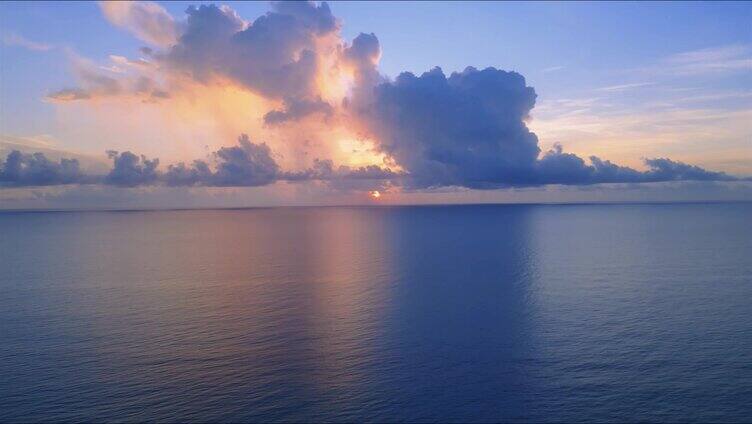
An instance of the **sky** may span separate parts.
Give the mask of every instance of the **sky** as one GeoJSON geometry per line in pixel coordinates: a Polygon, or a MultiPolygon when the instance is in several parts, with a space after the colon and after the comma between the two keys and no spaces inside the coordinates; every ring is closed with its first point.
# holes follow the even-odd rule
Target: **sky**
{"type": "Polygon", "coordinates": [[[752,200],[752,6],[747,2],[588,3],[512,2],[155,3],[2,2],[0,14],[0,209],[55,208],[230,207],[280,205],[524,202],[752,200]]]}

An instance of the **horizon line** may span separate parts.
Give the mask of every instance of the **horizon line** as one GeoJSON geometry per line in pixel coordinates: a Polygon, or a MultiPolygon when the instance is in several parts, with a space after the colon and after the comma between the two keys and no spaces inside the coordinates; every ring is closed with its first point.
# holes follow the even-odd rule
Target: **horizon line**
{"type": "Polygon", "coordinates": [[[397,208],[420,207],[451,207],[474,206],[594,206],[661,205],[743,204],[752,203],[752,200],[679,200],[675,201],[642,201],[560,202],[481,202],[459,203],[430,203],[378,204],[352,204],[330,205],[281,205],[259,206],[217,207],[192,207],[152,208],[91,208],[73,209],[58,208],[52,209],[38,208],[0,209],[0,214],[9,213],[65,213],[88,212],[143,212],[198,211],[224,211],[264,209],[301,208],[397,208]]]}

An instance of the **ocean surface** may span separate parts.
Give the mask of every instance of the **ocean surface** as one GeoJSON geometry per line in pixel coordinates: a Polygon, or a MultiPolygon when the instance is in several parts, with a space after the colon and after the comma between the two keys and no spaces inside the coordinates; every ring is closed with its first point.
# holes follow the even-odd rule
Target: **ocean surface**
{"type": "Polygon", "coordinates": [[[752,418],[752,204],[531,205],[287,208],[224,210],[117,212],[0,212],[0,422],[77,421],[512,421],[557,422],[590,421],[749,422],[752,418]]]}

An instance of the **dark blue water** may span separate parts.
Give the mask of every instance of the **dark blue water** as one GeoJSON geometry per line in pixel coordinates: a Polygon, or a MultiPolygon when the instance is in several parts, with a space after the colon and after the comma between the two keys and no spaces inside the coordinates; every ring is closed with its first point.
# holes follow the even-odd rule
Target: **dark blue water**
{"type": "Polygon", "coordinates": [[[620,421],[727,422],[752,420],[752,204],[681,204],[675,205],[472,206],[341,208],[296,208],[206,211],[45,213],[0,213],[0,421],[391,421],[620,421]]]}

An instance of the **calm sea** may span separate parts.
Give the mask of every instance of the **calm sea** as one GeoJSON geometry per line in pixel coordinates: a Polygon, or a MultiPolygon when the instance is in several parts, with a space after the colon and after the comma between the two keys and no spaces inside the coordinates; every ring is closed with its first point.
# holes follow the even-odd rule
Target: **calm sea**
{"type": "Polygon", "coordinates": [[[202,211],[0,213],[0,422],[72,421],[618,421],[727,422],[752,420],[752,204],[655,204],[651,205],[489,205],[485,206],[288,208],[202,211]]]}

